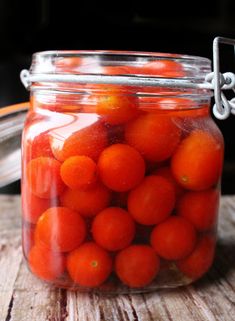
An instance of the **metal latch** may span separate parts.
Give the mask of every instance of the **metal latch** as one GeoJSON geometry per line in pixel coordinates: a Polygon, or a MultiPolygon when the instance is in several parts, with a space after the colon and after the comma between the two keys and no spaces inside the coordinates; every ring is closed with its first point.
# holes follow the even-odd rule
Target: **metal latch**
{"type": "Polygon", "coordinates": [[[235,51],[235,40],[233,39],[220,37],[216,37],[213,42],[213,69],[214,71],[206,76],[205,81],[211,84],[214,91],[214,95],[215,103],[213,107],[213,113],[215,117],[222,120],[227,118],[231,114],[229,113],[235,114],[235,98],[228,100],[222,90],[233,90],[235,94],[235,74],[231,72],[227,72],[222,74],[221,75],[220,70],[219,44],[224,44],[233,45],[235,51]]]}

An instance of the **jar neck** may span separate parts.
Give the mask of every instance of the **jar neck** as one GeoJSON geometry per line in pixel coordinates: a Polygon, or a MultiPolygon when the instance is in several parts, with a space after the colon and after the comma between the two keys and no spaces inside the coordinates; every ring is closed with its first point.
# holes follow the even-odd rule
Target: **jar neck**
{"type": "Polygon", "coordinates": [[[204,82],[205,77],[211,70],[211,65],[210,60],[200,57],[172,54],[136,52],[102,51],[49,51],[34,54],[32,64],[30,70],[30,84],[32,89],[35,90],[39,88],[47,90],[55,90],[72,92],[97,91],[95,92],[104,91],[106,87],[116,86],[122,91],[123,89],[138,94],[142,93],[146,94],[165,95],[174,94],[174,91],[181,95],[188,95],[211,96],[210,90],[200,87],[200,84],[204,82]]]}

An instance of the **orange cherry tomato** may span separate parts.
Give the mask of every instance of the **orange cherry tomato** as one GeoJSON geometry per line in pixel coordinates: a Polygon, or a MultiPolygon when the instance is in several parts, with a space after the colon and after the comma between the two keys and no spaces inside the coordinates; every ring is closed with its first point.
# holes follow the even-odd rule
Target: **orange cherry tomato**
{"type": "Polygon", "coordinates": [[[62,146],[57,144],[57,140],[55,139],[51,141],[51,145],[54,156],[59,160],[63,162],[68,158],[72,156],[87,156],[93,159],[93,160],[97,160],[99,155],[104,148],[108,145],[108,141],[107,132],[105,128],[101,123],[95,123],[91,125],[81,129],[75,132],[68,137],[64,142],[62,146]]]}
{"type": "Polygon", "coordinates": [[[207,132],[202,130],[194,130],[190,135],[181,142],[174,154],[171,161],[171,166],[172,172],[175,178],[180,185],[187,189],[198,191],[210,188],[217,183],[222,172],[223,158],[223,147],[222,142],[215,138],[207,132]]]}
{"type": "Polygon", "coordinates": [[[193,250],[196,244],[196,233],[195,229],[191,223],[184,218],[175,216],[172,216],[166,220],[155,227],[151,235],[151,244],[154,249],[160,257],[169,260],[178,260],[187,257],[193,250]]]}
{"type": "Polygon", "coordinates": [[[95,242],[107,250],[112,251],[116,251],[124,248],[128,246],[132,241],[134,237],[135,233],[135,225],[134,221],[127,211],[117,207],[110,207],[100,212],[94,219],[92,226],[92,234],[95,242]]]}
{"type": "Polygon", "coordinates": [[[145,173],[145,163],[140,153],[133,148],[125,144],[114,144],[105,149],[101,154],[98,161],[98,172],[101,179],[104,184],[111,189],[115,191],[122,192],[127,191],[139,184],[143,178],[145,173]]]}
{"type": "Polygon", "coordinates": [[[148,62],[141,67],[141,72],[142,74],[146,74],[157,77],[168,77],[172,78],[183,77],[185,74],[184,70],[182,65],[176,61],[172,60],[162,59],[158,59],[160,60],[156,60],[148,62]]]}
{"type": "Polygon", "coordinates": [[[144,245],[131,245],[118,253],[115,260],[115,271],[118,276],[123,283],[130,287],[135,288],[146,286],[151,283],[158,273],[160,265],[160,261],[158,257],[154,251],[150,246],[144,245]]]}
{"type": "Polygon", "coordinates": [[[102,248],[96,244],[92,242],[88,242],[83,244],[79,247],[70,253],[67,258],[67,269],[72,280],[76,283],[82,286],[89,287],[97,287],[104,283],[111,273],[112,269],[112,260],[108,253],[102,248]]]}
{"type": "Polygon", "coordinates": [[[205,235],[199,240],[193,252],[187,257],[177,262],[177,266],[180,270],[182,272],[187,276],[192,279],[195,280],[199,278],[208,271],[213,262],[214,255],[215,251],[215,240],[214,236],[210,235],[205,235]]]}
{"type": "Polygon", "coordinates": [[[150,225],[157,224],[161,222],[167,218],[171,213],[174,207],[175,203],[175,193],[173,185],[168,180],[163,177],[154,175],[147,177],[134,189],[129,193],[128,200],[128,211],[138,223],[145,225],[150,225]]]}
{"type": "Polygon", "coordinates": [[[118,88],[116,88],[111,90],[104,93],[100,94],[93,95],[88,97],[83,109],[84,112],[95,112],[102,117],[102,120],[106,123],[112,125],[117,125],[125,123],[136,117],[138,114],[138,97],[133,94],[127,93],[118,92],[118,88]]]}
{"type": "Polygon", "coordinates": [[[52,281],[56,279],[61,276],[64,272],[66,267],[66,262],[65,257],[63,254],[54,252],[40,245],[36,245],[30,250],[28,260],[30,268],[32,272],[33,273],[40,278],[47,281],[52,281]]]}
{"type": "Polygon", "coordinates": [[[63,164],[61,166],[60,172],[62,180],[69,188],[74,189],[78,188],[85,187],[95,182],[96,178],[96,163],[90,158],[86,156],[73,156],[68,158],[67,158],[63,164]]]}
{"type": "Polygon", "coordinates": [[[38,219],[41,215],[44,212],[49,208],[53,206],[56,206],[58,203],[57,199],[46,199],[40,198],[36,196],[29,191],[26,191],[26,187],[24,186],[21,188],[25,191],[22,194],[22,212],[23,218],[24,220],[33,224],[37,224],[36,223],[38,219]]]}
{"type": "Polygon", "coordinates": [[[53,158],[47,157],[39,157],[34,159],[29,162],[26,168],[26,177],[27,181],[25,183],[27,184],[34,195],[43,198],[54,198],[61,194],[65,187],[60,175],[60,168],[61,164],[53,158]]]}
{"type": "Polygon", "coordinates": [[[37,243],[40,243],[54,251],[67,252],[72,250],[79,246],[84,240],[86,235],[86,226],[84,221],[82,217],[76,212],[64,207],[53,207],[44,212],[38,221],[36,227],[36,239],[37,243]]]}
{"type": "Polygon", "coordinates": [[[171,156],[175,150],[180,140],[181,135],[181,131],[174,120],[175,119],[165,115],[153,113],[147,113],[130,122],[126,125],[125,134],[126,141],[132,146],[138,150],[147,160],[154,161],[161,161],[165,160],[171,156]]]}
{"type": "Polygon", "coordinates": [[[74,190],[68,189],[62,194],[60,198],[62,206],[64,206],[79,212],[79,214],[85,217],[91,217],[97,214],[105,208],[109,206],[111,199],[111,193],[102,183],[97,183],[86,189],[78,189],[74,190]]]}
{"type": "Polygon", "coordinates": [[[189,220],[195,227],[199,231],[205,231],[214,228],[216,223],[219,204],[219,191],[215,189],[204,190],[206,191],[192,192],[188,192],[183,195],[179,200],[177,207],[177,214],[189,220]]]}
{"type": "Polygon", "coordinates": [[[171,183],[174,188],[176,197],[177,198],[183,195],[184,191],[184,190],[177,182],[172,174],[170,167],[166,166],[165,166],[157,169],[150,174],[155,175],[161,176],[165,178],[171,183]]]}

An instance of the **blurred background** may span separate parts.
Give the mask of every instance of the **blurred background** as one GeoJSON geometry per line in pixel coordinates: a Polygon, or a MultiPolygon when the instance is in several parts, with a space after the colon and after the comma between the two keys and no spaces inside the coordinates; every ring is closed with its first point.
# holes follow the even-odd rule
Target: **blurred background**
{"type": "MultiPolygon", "coordinates": [[[[61,49],[102,49],[152,51],[189,54],[202,56],[212,59],[212,42],[215,36],[222,36],[235,38],[235,0],[208,0],[205,7],[205,1],[199,0],[186,5],[184,1],[179,0],[174,2],[150,0],[140,1],[119,0],[115,2],[106,0],[94,1],[69,1],[63,2],[52,0],[24,0],[20,1],[14,0],[0,0],[0,107],[28,100],[28,93],[19,80],[19,73],[24,68],[29,68],[32,54],[37,51],[61,49]]],[[[235,115],[224,121],[216,121],[224,136],[226,149],[222,185],[222,194],[235,194],[235,148],[233,140],[235,132],[235,115]]],[[[223,46],[221,53],[221,68],[223,72],[228,71],[235,72],[234,55],[233,48],[223,46]]],[[[0,193],[20,193],[20,183],[16,182],[4,188],[0,189],[0,193]]]]}

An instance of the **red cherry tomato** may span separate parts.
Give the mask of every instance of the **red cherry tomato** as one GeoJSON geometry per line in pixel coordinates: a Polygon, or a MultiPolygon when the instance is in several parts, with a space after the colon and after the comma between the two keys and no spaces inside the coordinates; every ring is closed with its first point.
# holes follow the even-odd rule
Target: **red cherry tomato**
{"type": "Polygon", "coordinates": [[[177,214],[189,220],[195,227],[199,231],[205,231],[214,228],[216,224],[218,208],[219,206],[219,194],[218,190],[212,189],[196,192],[189,192],[184,194],[179,200],[177,204],[177,214]]]}
{"type": "Polygon", "coordinates": [[[179,62],[172,60],[164,59],[160,59],[158,60],[150,61],[141,67],[141,72],[142,74],[146,74],[157,77],[170,77],[172,78],[183,77],[185,74],[183,67],[179,62]]]}
{"type": "Polygon", "coordinates": [[[211,235],[204,235],[198,242],[195,249],[194,250],[189,256],[177,262],[177,266],[180,270],[182,272],[187,276],[192,279],[195,280],[199,278],[208,271],[213,261],[215,250],[215,238],[211,235]]]}
{"type": "Polygon", "coordinates": [[[101,116],[101,119],[106,123],[112,125],[117,125],[125,123],[136,117],[139,113],[138,108],[138,98],[133,94],[126,92],[122,92],[118,90],[118,88],[113,89],[109,88],[106,92],[92,95],[86,98],[86,100],[84,103],[83,112],[94,112],[101,116]]]}
{"type": "Polygon", "coordinates": [[[171,161],[171,167],[173,175],[180,185],[187,189],[189,189],[197,191],[207,189],[211,187],[217,183],[221,174],[223,162],[223,147],[222,142],[215,139],[212,135],[205,131],[201,130],[194,130],[190,135],[181,142],[174,154],[171,161]]]}
{"type": "Polygon", "coordinates": [[[174,188],[176,197],[177,198],[183,195],[184,191],[184,190],[177,182],[172,174],[170,167],[166,166],[165,166],[157,169],[150,174],[155,175],[161,176],[165,178],[171,183],[174,188]]]}
{"type": "Polygon", "coordinates": [[[65,257],[64,255],[60,253],[56,253],[40,245],[35,245],[31,250],[29,253],[28,262],[29,262],[29,266],[32,272],[33,273],[40,278],[47,281],[53,281],[59,277],[64,273],[66,265],[65,257]]]}
{"type": "Polygon", "coordinates": [[[153,176],[155,175],[147,177],[134,189],[129,193],[128,200],[128,211],[138,223],[145,225],[150,225],[157,224],[161,222],[167,218],[171,213],[174,207],[175,203],[175,193],[173,185],[166,179],[160,176],[153,176]]]}
{"type": "Polygon", "coordinates": [[[39,217],[49,208],[57,205],[59,200],[55,199],[46,199],[40,198],[36,196],[29,191],[26,191],[26,186],[22,186],[22,212],[23,218],[24,220],[33,224],[36,224],[39,217]]]}
{"type": "Polygon", "coordinates": [[[105,149],[101,154],[98,161],[98,172],[101,179],[104,184],[109,188],[115,191],[122,192],[127,191],[134,187],[140,183],[144,176],[145,170],[145,164],[143,159],[139,152],[132,147],[125,144],[114,144],[105,149]]]}
{"type": "Polygon", "coordinates": [[[27,166],[26,171],[26,180],[25,184],[28,184],[29,188],[35,196],[43,198],[54,198],[61,194],[64,190],[65,186],[61,178],[60,173],[60,168],[61,164],[53,158],[47,157],[39,157],[30,161],[27,166]]]}
{"type": "Polygon", "coordinates": [[[102,184],[98,182],[88,188],[84,189],[74,189],[76,190],[66,189],[65,192],[60,196],[61,205],[76,211],[81,215],[85,217],[92,217],[94,216],[104,209],[109,206],[111,199],[111,192],[102,184]]]}
{"type": "Polygon", "coordinates": [[[96,178],[96,163],[90,158],[86,156],[74,156],[67,158],[61,166],[60,171],[61,177],[63,181],[66,185],[72,189],[83,188],[81,187],[86,187],[95,182],[96,178]]]}
{"type": "Polygon", "coordinates": [[[68,158],[72,156],[87,156],[91,158],[96,161],[104,148],[108,145],[108,141],[107,132],[105,128],[101,123],[95,123],[91,125],[83,128],[73,133],[66,139],[61,143],[60,138],[54,137],[51,141],[51,146],[54,156],[59,160],[63,162],[68,158]]]}
{"type": "Polygon", "coordinates": [[[157,275],[159,270],[160,264],[159,258],[151,247],[146,245],[132,245],[127,248],[119,252],[116,257],[115,264],[115,271],[118,276],[122,282],[130,287],[136,288],[146,286],[152,282],[157,275]]]}
{"type": "Polygon", "coordinates": [[[124,248],[128,246],[132,241],[134,237],[135,231],[135,225],[134,221],[127,211],[117,207],[110,207],[100,212],[94,219],[92,226],[92,233],[93,237],[97,244],[98,244],[107,250],[112,251],[116,251],[124,248]]]}
{"type": "Polygon", "coordinates": [[[193,250],[196,244],[196,233],[195,229],[191,223],[182,217],[172,216],[166,220],[155,227],[151,235],[151,244],[154,249],[159,256],[165,259],[170,260],[178,260],[187,257],[193,250]]]}
{"type": "Polygon", "coordinates": [[[36,243],[42,244],[53,251],[68,252],[74,249],[80,245],[84,241],[86,234],[86,226],[84,221],[82,217],[76,212],[71,210],[64,207],[53,207],[44,212],[38,221],[36,227],[36,243]]]}
{"type": "Polygon", "coordinates": [[[76,283],[82,286],[89,287],[97,287],[104,283],[109,276],[112,270],[112,260],[108,253],[103,248],[92,242],[88,242],[90,243],[85,243],[73,251],[68,254],[67,261],[67,269],[71,278],[76,283]]]}
{"type": "Polygon", "coordinates": [[[25,222],[23,222],[22,227],[22,244],[23,252],[25,257],[28,258],[29,253],[33,246],[34,246],[35,242],[35,227],[25,222]]]}
{"type": "Polygon", "coordinates": [[[161,161],[165,160],[171,156],[175,150],[177,146],[180,141],[181,135],[181,129],[177,125],[174,118],[172,118],[166,115],[161,115],[154,113],[148,113],[140,116],[136,119],[130,122],[126,125],[125,134],[126,141],[132,146],[138,150],[147,160],[152,161],[161,161]]]}
{"type": "Polygon", "coordinates": [[[44,132],[42,132],[42,133],[38,135],[32,140],[30,148],[31,159],[36,158],[41,156],[48,157],[53,157],[53,155],[50,144],[50,135],[48,131],[44,132]]]}

